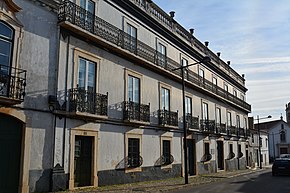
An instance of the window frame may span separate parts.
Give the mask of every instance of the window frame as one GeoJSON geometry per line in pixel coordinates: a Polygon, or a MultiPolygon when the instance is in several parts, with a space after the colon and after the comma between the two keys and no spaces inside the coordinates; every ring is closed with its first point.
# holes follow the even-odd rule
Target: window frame
{"type": "MultiPolygon", "coordinates": [[[[11,37],[9,38],[10,37],[5,37],[3,34],[3,37],[0,33],[0,41],[6,42],[10,44],[9,49],[9,60],[7,64],[7,65],[9,68],[13,66],[12,64],[13,64],[14,48],[15,32],[15,30],[12,25],[11,25],[3,20],[0,20],[0,24],[1,23],[6,26],[10,31],[11,29],[11,37]]],[[[6,73],[9,74],[10,74],[10,72],[6,73]]],[[[3,64],[1,64],[0,62],[1,65],[5,65],[3,64]]]]}
{"type": "MultiPolygon", "coordinates": [[[[160,156],[164,156],[164,146],[163,142],[165,141],[169,141],[170,145],[169,143],[170,149],[170,154],[169,156],[173,155],[172,154],[172,146],[173,148],[172,140],[172,136],[161,136],[160,139],[160,156]]],[[[170,163],[170,164],[161,165],[161,169],[163,169],[172,168],[172,164],[174,163],[170,163]]],[[[170,157],[169,158],[170,160],[170,157]]]]}
{"type": "Polygon", "coordinates": [[[162,83],[160,83],[159,86],[159,100],[160,100],[159,104],[159,108],[160,110],[164,110],[162,102],[163,104],[162,89],[165,89],[169,91],[168,94],[169,92],[168,103],[168,109],[165,109],[165,110],[170,111],[171,111],[171,99],[172,93],[171,95],[172,91],[171,93],[171,87],[162,83]]]}
{"type": "Polygon", "coordinates": [[[97,56],[92,54],[92,53],[86,51],[78,48],[74,48],[74,54],[73,61],[72,61],[74,65],[74,74],[72,82],[73,82],[73,88],[77,88],[78,82],[78,76],[79,62],[79,58],[84,58],[95,63],[95,88],[94,92],[98,93],[99,89],[99,81],[100,75],[101,58],[97,57],[97,56]]]}
{"type": "MultiPolygon", "coordinates": [[[[125,136],[125,159],[128,158],[129,154],[129,139],[138,139],[139,141],[139,156],[143,157],[142,156],[142,134],[136,133],[126,133],[125,136]]],[[[136,172],[141,172],[142,170],[141,166],[137,167],[130,168],[125,166],[125,173],[136,172]]]]}

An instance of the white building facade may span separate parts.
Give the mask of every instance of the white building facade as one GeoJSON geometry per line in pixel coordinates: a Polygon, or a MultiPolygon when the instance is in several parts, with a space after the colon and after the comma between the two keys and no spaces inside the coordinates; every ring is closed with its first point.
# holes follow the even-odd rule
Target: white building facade
{"type": "MultiPolygon", "coordinates": [[[[55,1],[5,0],[0,3],[1,9],[0,22],[1,28],[0,41],[6,46],[3,52],[6,58],[1,58],[0,95],[0,116],[1,126],[9,129],[8,133],[0,133],[3,147],[11,146],[10,152],[18,152],[2,160],[0,165],[15,164],[5,168],[7,173],[13,167],[15,175],[12,180],[0,174],[0,191],[43,192],[90,186],[98,186],[168,178],[184,175],[182,85],[181,70],[171,71],[179,66],[198,63],[185,69],[185,104],[187,136],[188,172],[190,176],[226,170],[244,169],[248,164],[248,114],[252,107],[245,101],[247,89],[244,78],[231,68],[230,63],[226,63],[220,59],[220,53],[215,54],[208,48],[208,42],[203,44],[193,36],[193,30],[186,30],[174,20],[174,12],[169,15],[150,0],[139,1],[133,0],[95,0],[55,1]],[[212,59],[209,63],[199,63],[206,55],[212,59]],[[3,140],[16,135],[14,141],[3,140]],[[12,81],[15,76],[12,69],[16,69],[17,78],[12,81]]],[[[6,149],[2,148],[1,153],[6,154],[6,149]]]]}

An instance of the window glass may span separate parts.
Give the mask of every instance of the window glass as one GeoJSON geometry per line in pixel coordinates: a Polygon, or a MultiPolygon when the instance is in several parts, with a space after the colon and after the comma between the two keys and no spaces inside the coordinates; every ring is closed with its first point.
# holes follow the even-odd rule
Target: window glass
{"type": "Polygon", "coordinates": [[[217,86],[217,80],[214,76],[213,79],[213,85],[217,86]]]}
{"type": "Polygon", "coordinates": [[[161,90],[161,106],[162,110],[168,110],[169,112],[170,104],[170,91],[167,89],[162,87],[161,90]]]}
{"type": "Polygon", "coordinates": [[[208,143],[204,143],[204,152],[205,150],[204,154],[206,155],[209,155],[210,153],[210,144],[208,143]]]}
{"type": "Polygon", "coordinates": [[[165,140],[161,141],[163,142],[163,155],[165,164],[170,164],[171,151],[170,146],[170,140],[165,140]]]}
{"type": "Polygon", "coordinates": [[[236,123],[237,128],[240,128],[240,116],[238,114],[236,117],[237,125],[236,123]]]}
{"type": "Polygon", "coordinates": [[[192,112],[192,99],[191,98],[186,96],[185,99],[185,113],[187,114],[191,114],[192,112]]]}
{"type": "MultiPolygon", "coordinates": [[[[13,31],[11,27],[2,22],[0,22],[0,65],[9,66],[10,66],[11,60],[12,49],[13,37],[13,31]]],[[[1,73],[5,73],[6,74],[8,73],[8,69],[6,67],[5,69],[1,69],[1,73]]]]}
{"type": "Polygon", "coordinates": [[[139,165],[140,157],[139,159],[140,153],[140,139],[136,138],[128,138],[128,166],[131,167],[138,167],[139,165]]]}
{"type": "Polygon", "coordinates": [[[228,85],[225,84],[224,87],[224,89],[227,93],[228,91],[228,85]]]}
{"type": "Polygon", "coordinates": [[[203,111],[202,110],[203,114],[202,117],[203,115],[203,120],[208,120],[208,104],[207,103],[203,103],[202,105],[203,111]]]}
{"type": "Polygon", "coordinates": [[[220,108],[216,108],[216,123],[219,124],[221,123],[221,109],[220,108]]]}
{"type": "Polygon", "coordinates": [[[227,115],[227,126],[232,126],[232,121],[231,112],[228,112],[227,115]]]}
{"type": "Polygon", "coordinates": [[[128,77],[128,100],[134,102],[139,103],[140,101],[140,79],[130,75],[128,77]]]}
{"type": "Polygon", "coordinates": [[[93,62],[87,60],[83,58],[79,58],[79,62],[78,77],[78,86],[85,89],[95,89],[96,73],[96,64],[93,62]]]}

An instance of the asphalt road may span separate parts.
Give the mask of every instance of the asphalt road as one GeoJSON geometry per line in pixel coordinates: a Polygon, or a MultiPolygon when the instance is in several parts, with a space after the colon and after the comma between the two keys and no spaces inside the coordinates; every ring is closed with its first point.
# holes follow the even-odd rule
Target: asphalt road
{"type": "Polygon", "coordinates": [[[183,189],[175,190],[168,193],[290,193],[290,176],[278,176],[272,177],[270,169],[265,171],[252,173],[252,174],[245,175],[231,178],[220,181],[214,183],[196,186],[187,187],[183,189]]]}

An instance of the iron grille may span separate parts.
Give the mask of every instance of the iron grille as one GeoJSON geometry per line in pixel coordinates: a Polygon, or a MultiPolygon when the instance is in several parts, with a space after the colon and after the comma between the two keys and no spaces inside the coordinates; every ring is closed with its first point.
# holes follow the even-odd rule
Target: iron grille
{"type": "Polygon", "coordinates": [[[166,110],[158,110],[159,124],[160,125],[164,125],[162,126],[166,125],[173,126],[178,126],[178,112],[173,112],[166,110]]]}
{"type": "Polygon", "coordinates": [[[200,120],[200,129],[202,132],[213,133],[215,132],[215,121],[213,120],[200,120]]]}
{"type": "Polygon", "coordinates": [[[26,70],[24,70],[0,64],[0,96],[1,96],[22,101],[24,100],[26,83],[26,70]]]}
{"type": "Polygon", "coordinates": [[[150,104],[148,105],[138,103],[130,101],[124,101],[123,104],[124,104],[123,113],[124,120],[133,120],[145,122],[150,122],[150,104]]]}
{"type": "Polygon", "coordinates": [[[199,117],[194,117],[190,114],[187,114],[186,119],[188,126],[188,128],[193,129],[199,129],[199,117]]]}
{"type": "Polygon", "coordinates": [[[96,93],[92,90],[87,90],[83,88],[74,88],[69,90],[69,108],[70,112],[82,112],[99,115],[106,116],[107,116],[108,96],[109,95],[105,95],[97,93],[96,93]]]}

